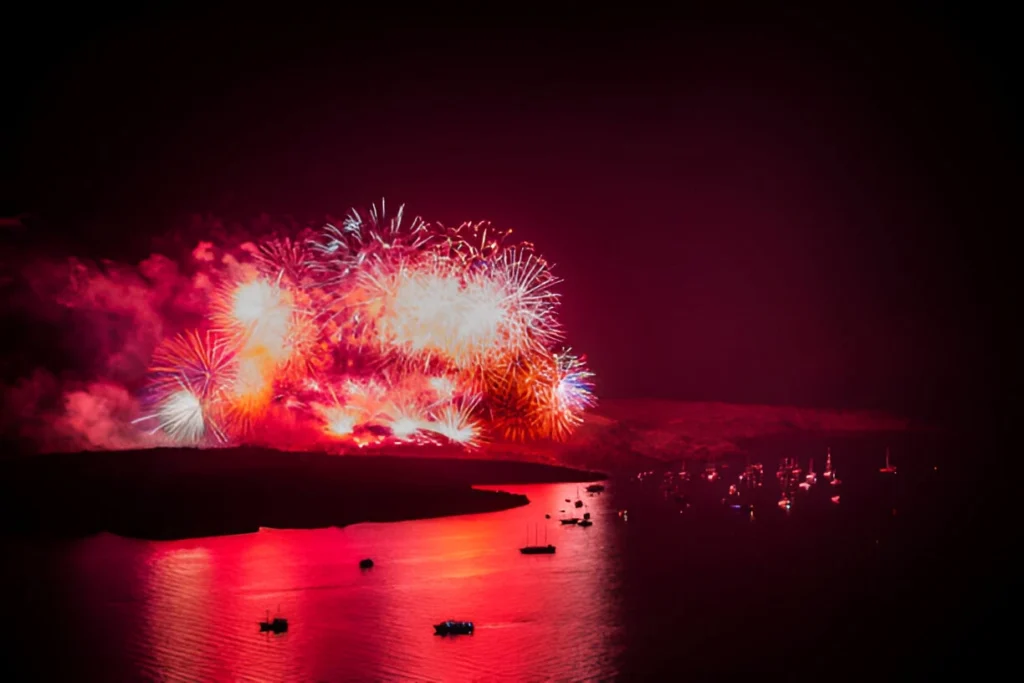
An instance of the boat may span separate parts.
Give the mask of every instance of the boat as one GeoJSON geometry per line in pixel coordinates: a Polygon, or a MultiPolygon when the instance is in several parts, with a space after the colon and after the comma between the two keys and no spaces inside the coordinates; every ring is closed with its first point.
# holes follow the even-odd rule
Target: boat
{"type": "Polygon", "coordinates": [[[535,554],[555,554],[556,550],[555,546],[549,544],[545,546],[527,546],[519,549],[522,554],[532,555],[535,554]]]}
{"type": "Polygon", "coordinates": [[[748,463],[743,472],[738,477],[738,481],[748,488],[759,487],[763,486],[763,467],[760,463],[752,464],[748,463]]]}
{"type": "Polygon", "coordinates": [[[891,463],[890,456],[890,452],[888,447],[886,450],[886,466],[883,468],[879,468],[881,473],[891,474],[895,474],[897,470],[896,466],[891,463]]]}
{"type": "Polygon", "coordinates": [[[584,520],[579,521],[578,526],[583,527],[589,527],[593,525],[592,521],[588,519],[584,519],[584,520]]]}
{"type": "Polygon", "coordinates": [[[600,493],[605,490],[605,486],[598,484],[594,484],[587,486],[586,491],[589,493],[600,493]]]}
{"type": "Polygon", "coordinates": [[[469,622],[452,620],[448,620],[434,625],[435,635],[445,636],[448,635],[472,635],[474,632],[474,626],[473,622],[469,622]]]}
{"type": "MultiPolygon", "coordinates": [[[[529,545],[528,536],[528,530],[527,533],[527,540],[528,544],[520,549],[521,554],[555,554],[555,546],[547,543],[546,532],[545,528],[545,541],[546,545],[541,545],[537,544],[533,545],[529,545]]],[[[535,544],[538,539],[535,539],[535,544]]]]}
{"type": "Polygon", "coordinates": [[[805,482],[810,485],[813,485],[817,483],[817,476],[814,470],[813,464],[815,464],[812,457],[809,462],[808,472],[805,477],[805,482]]]}
{"type": "Polygon", "coordinates": [[[520,553],[529,555],[536,554],[555,554],[556,549],[554,545],[549,544],[544,546],[526,546],[520,549],[520,553]]]}
{"type": "Polygon", "coordinates": [[[832,463],[831,452],[830,446],[827,450],[827,457],[825,470],[822,475],[827,479],[831,479],[834,474],[832,463]]]}
{"type": "Polygon", "coordinates": [[[288,631],[288,623],[287,619],[277,616],[271,621],[269,610],[267,610],[267,615],[266,620],[259,622],[260,630],[262,632],[271,632],[278,634],[288,631]]]}
{"type": "Polygon", "coordinates": [[[789,476],[794,466],[791,459],[788,457],[783,457],[780,462],[776,475],[779,480],[781,481],[789,476]]]}
{"type": "Polygon", "coordinates": [[[838,477],[836,471],[832,471],[832,478],[830,484],[835,487],[841,485],[842,481],[838,477]]]}
{"type": "Polygon", "coordinates": [[[574,503],[575,508],[581,508],[583,507],[583,503],[580,497],[579,491],[579,487],[577,487],[577,498],[574,503]]]}
{"type": "Polygon", "coordinates": [[[368,558],[360,559],[359,566],[361,569],[369,569],[373,567],[374,563],[372,559],[368,558]]]}
{"type": "MultiPolygon", "coordinates": [[[[563,517],[559,520],[561,524],[566,525],[574,525],[578,523],[580,519],[573,517],[563,517]]],[[[561,510],[560,512],[565,513],[565,510],[561,510]]]]}

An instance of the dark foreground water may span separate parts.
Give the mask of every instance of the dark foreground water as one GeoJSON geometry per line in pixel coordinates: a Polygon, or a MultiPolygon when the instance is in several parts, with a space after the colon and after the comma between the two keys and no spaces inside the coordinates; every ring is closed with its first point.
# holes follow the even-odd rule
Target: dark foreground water
{"type": "Polygon", "coordinates": [[[864,446],[833,449],[842,487],[820,484],[797,496],[789,513],[777,508],[776,452],[815,456],[819,474],[825,462],[819,444],[764,447],[765,486],[744,499],[755,503],[755,516],[720,503],[743,468],[743,459],[730,461],[719,481],[683,484],[690,508],[662,492],[660,473],[643,482],[616,476],[602,495],[581,495],[595,522],[589,529],[560,525],[558,519],[578,490],[574,484],[500,487],[529,495],[531,505],[499,513],[311,531],[279,531],[177,542],[144,542],[106,535],[65,543],[4,543],[4,576],[11,632],[4,637],[5,658],[20,669],[19,680],[491,680],[694,679],[738,672],[789,672],[791,678],[850,679],[855,672],[938,671],[970,655],[967,635],[980,626],[974,599],[962,590],[972,576],[951,524],[956,486],[933,453],[894,454],[901,470],[895,476],[879,474],[884,452],[864,446]],[[446,618],[474,620],[479,627],[472,637],[435,638],[431,624],[446,618]],[[257,620],[279,608],[292,627],[281,637],[258,633],[257,620]],[[536,533],[558,546],[555,556],[521,556],[517,548],[536,533]],[[363,556],[377,562],[369,572],[357,568],[363,556]]]}

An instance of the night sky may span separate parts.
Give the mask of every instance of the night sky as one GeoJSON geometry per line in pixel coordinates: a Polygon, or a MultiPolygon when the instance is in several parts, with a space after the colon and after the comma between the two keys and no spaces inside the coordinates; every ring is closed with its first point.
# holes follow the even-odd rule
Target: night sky
{"type": "Polygon", "coordinates": [[[1006,368],[1000,355],[1008,346],[997,323],[1006,307],[1008,251],[1002,232],[1020,224],[1006,214],[1020,147],[1010,98],[1009,45],[997,33],[998,17],[983,26],[966,17],[822,17],[792,13],[727,22],[718,17],[624,17],[596,14],[588,7],[575,16],[504,16],[486,22],[454,15],[419,17],[395,11],[387,21],[348,14],[298,24],[226,11],[172,20],[154,14],[110,22],[65,16],[60,30],[47,20],[27,20],[6,39],[6,148],[10,150],[9,213],[30,212],[37,217],[24,239],[93,255],[138,260],[150,252],[149,240],[201,212],[245,220],[266,212],[314,220],[386,198],[424,217],[449,223],[486,218],[537,244],[565,280],[563,318],[575,350],[588,354],[602,397],[648,397],[883,409],[933,419],[992,409],[1006,368]]]}

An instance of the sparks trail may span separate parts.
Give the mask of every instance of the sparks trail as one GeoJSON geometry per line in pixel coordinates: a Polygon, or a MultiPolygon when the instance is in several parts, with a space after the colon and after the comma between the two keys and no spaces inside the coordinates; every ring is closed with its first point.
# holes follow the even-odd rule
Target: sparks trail
{"type": "Polygon", "coordinates": [[[595,405],[590,374],[583,359],[558,346],[565,338],[557,318],[559,282],[548,264],[529,243],[505,245],[511,231],[498,231],[483,221],[450,228],[404,217],[404,207],[389,215],[383,202],[364,212],[353,210],[340,225],[330,223],[305,237],[273,236],[257,244],[248,243],[216,262],[209,247],[199,251],[212,284],[209,305],[200,328],[160,344],[150,366],[151,419],[173,440],[192,443],[268,441],[281,434],[354,444],[455,442],[471,448],[487,439],[566,439],[580,423],[583,411],[595,405]]]}

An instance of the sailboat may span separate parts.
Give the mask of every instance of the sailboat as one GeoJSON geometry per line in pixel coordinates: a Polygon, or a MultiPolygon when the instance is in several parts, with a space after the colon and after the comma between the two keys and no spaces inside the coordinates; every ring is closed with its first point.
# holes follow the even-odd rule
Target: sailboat
{"type": "Polygon", "coordinates": [[[583,503],[581,499],[580,498],[579,488],[577,485],[577,498],[575,501],[574,506],[577,508],[581,508],[583,507],[583,503]]]}
{"type": "Polygon", "coordinates": [[[827,479],[831,479],[833,476],[833,468],[832,464],[831,451],[830,446],[827,450],[827,457],[825,470],[822,475],[827,479]]]}
{"type": "MultiPolygon", "coordinates": [[[[267,610],[267,616],[265,621],[259,622],[260,630],[262,632],[272,632],[276,634],[284,633],[288,631],[288,619],[276,615],[273,620],[271,620],[269,610],[267,610]]],[[[280,606],[278,606],[278,614],[280,614],[280,606]]]]}
{"type": "Polygon", "coordinates": [[[888,446],[886,449],[886,466],[883,468],[879,468],[881,473],[891,474],[895,474],[897,470],[896,466],[891,463],[890,456],[890,452],[888,446]]]}
{"type": "Polygon", "coordinates": [[[535,545],[529,545],[528,534],[528,528],[527,531],[527,545],[519,549],[522,554],[555,554],[555,545],[547,544],[547,529],[545,529],[545,545],[536,544],[539,539],[539,533],[535,528],[535,545]]]}
{"type": "MultiPolygon", "coordinates": [[[[579,523],[579,519],[574,517],[567,517],[563,516],[559,520],[561,524],[566,525],[574,525],[579,523]]],[[[560,512],[565,513],[565,510],[561,510],[560,512]]]]}

